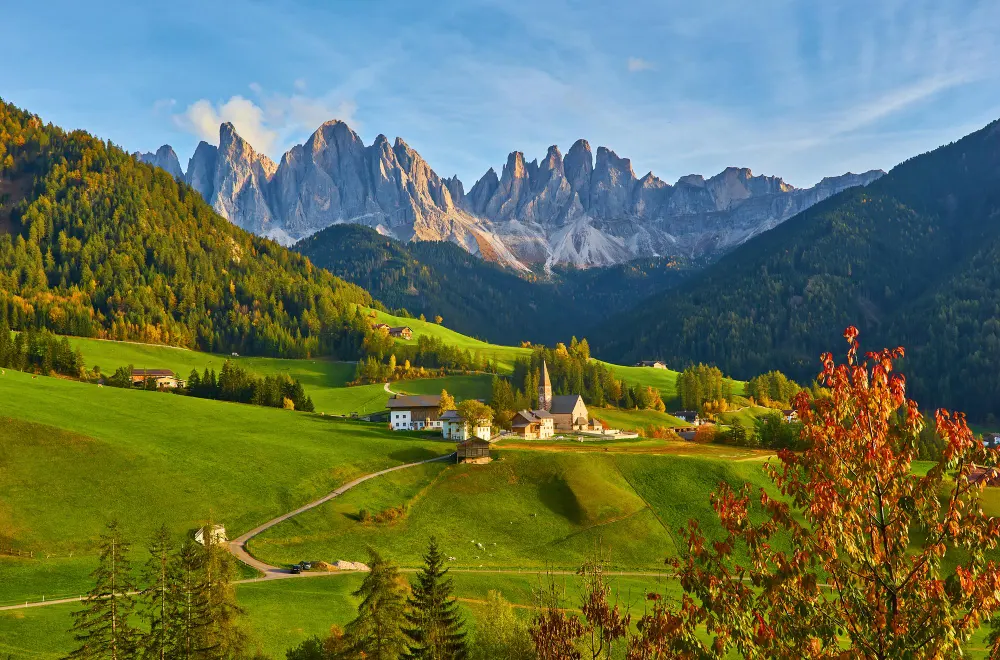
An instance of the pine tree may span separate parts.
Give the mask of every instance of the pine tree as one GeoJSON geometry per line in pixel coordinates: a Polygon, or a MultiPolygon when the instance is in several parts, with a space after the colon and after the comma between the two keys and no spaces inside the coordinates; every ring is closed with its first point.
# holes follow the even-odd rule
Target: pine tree
{"type": "Polygon", "coordinates": [[[75,640],[83,644],[67,657],[71,659],[87,660],[92,659],[126,660],[135,657],[137,631],[131,626],[130,618],[135,606],[134,594],[135,590],[129,558],[130,544],[124,540],[116,520],[108,523],[106,533],[101,536],[99,567],[91,574],[96,583],[85,600],[85,609],[74,613],[75,622],[73,628],[75,640]]]}
{"type": "Polygon", "coordinates": [[[368,548],[370,570],[357,591],[353,595],[361,599],[356,619],[347,626],[346,633],[355,652],[371,660],[396,660],[406,654],[408,638],[403,629],[405,624],[406,586],[397,566],[385,559],[373,549],[368,548]]]}
{"type": "Polygon", "coordinates": [[[206,631],[208,624],[208,602],[203,573],[205,558],[205,550],[192,539],[188,539],[175,556],[174,567],[177,583],[173,595],[174,602],[173,607],[176,612],[173,653],[171,657],[180,660],[193,660],[204,657],[207,650],[206,631]]]}
{"type": "Polygon", "coordinates": [[[247,634],[239,624],[239,618],[245,612],[237,603],[233,580],[237,571],[234,557],[220,545],[212,533],[213,524],[209,523],[204,529],[204,591],[206,602],[206,623],[205,627],[207,646],[210,652],[204,657],[223,659],[242,657],[247,650],[248,644],[247,634]]]}
{"type": "Polygon", "coordinates": [[[416,576],[416,581],[412,588],[412,594],[408,600],[409,612],[405,615],[410,627],[405,631],[411,640],[407,658],[414,660],[464,660],[468,655],[463,624],[456,601],[452,596],[452,580],[446,577],[448,569],[444,568],[444,558],[439,549],[435,538],[431,536],[423,568],[416,576]]]}
{"type": "Polygon", "coordinates": [[[173,550],[169,532],[164,524],[154,535],[148,548],[150,557],[147,562],[144,578],[148,586],[141,592],[142,613],[149,629],[143,636],[141,643],[142,657],[152,660],[166,660],[172,657],[173,642],[175,634],[174,625],[177,618],[176,600],[175,593],[177,586],[175,567],[171,554],[173,550]]]}

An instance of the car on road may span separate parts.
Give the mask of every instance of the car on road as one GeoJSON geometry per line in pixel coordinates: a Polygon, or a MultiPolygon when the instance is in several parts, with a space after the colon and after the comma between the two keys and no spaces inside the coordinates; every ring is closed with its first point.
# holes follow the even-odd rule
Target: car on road
{"type": "Polygon", "coordinates": [[[302,569],[301,569],[300,565],[296,564],[291,566],[290,571],[291,574],[300,574],[302,569]]]}

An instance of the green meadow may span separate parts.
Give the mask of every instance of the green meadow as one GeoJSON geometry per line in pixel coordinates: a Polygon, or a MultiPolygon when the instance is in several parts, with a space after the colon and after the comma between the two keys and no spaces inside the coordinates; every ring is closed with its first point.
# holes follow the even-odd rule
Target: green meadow
{"type": "Polygon", "coordinates": [[[616,569],[656,570],[679,551],[673,537],[690,516],[702,520],[709,531],[714,521],[708,498],[720,481],[770,486],[758,462],[740,462],[662,455],[591,452],[504,450],[501,442],[498,459],[487,465],[459,465],[431,464],[368,482],[336,499],[266,531],[249,543],[252,554],[272,564],[288,564],[304,560],[359,560],[366,546],[378,547],[404,566],[416,566],[431,534],[452,550],[453,566],[467,568],[577,569],[599,546],[610,552],[616,569]],[[407,515],[393,522],[365,522],[364,511],[371,515],[402,506],[407,515]]]}
{"type": "Polygon", "coordinates": [[[590,408],[591,415],[607,423],[610,427],[626,431],[633,431],[646,428],[650,426],[665,427],[669,428],[691,426],[688,423],[667,413],[663,413],[652,410],[627,410],[612,408],[590,408]]]}
{"type": "MultiPolygon", "coordinates": [[[[285,651],[312,636],[327,634],[331,625],[343,626],[355,616],[357,601],[351,594],[363,578],[357,574],[327,576],[242,584],[237,587],[238,602],[246,609],[249,631],[261,650],[276,660],[285,656],[285,651]]],[[[551,582],[555,584],[565,607],[578,609],[581,596],[581,580],[573,575],[546,576],[534,573],[452,573],[455,591],[470,629],[474,629],[476,618],[490,615],[484,608],[489,590],[498,590],[526,616],[530,616],[534,592],[551,582]]],[[[74,603],[40,608],[0,612],[0,658],[11,654],[17,660],[57,660],[76,647],[68,629],[72,624],[71,612],[80,607],[74,603]]],[[[636,616],[643,611],[645,594],[652,592],[670,595],[678,593],[677,582],[661,577],[624,576],[611,578],[612,588],[636,616]]]]}
{"type": "Polygon", "coordinates": [[[231,537],[318,497],[357,476],[391,466],[449,453],[454,445],[416,434],[394,433],[378,425],[268,408],[212,401],[164,393],[122,390],[8,371],[0,377],[0,529],[6,545],[35,554],[33,559],[0,558],[0,601],[75,593],[86,586],[96,539],[107,520],[118,519],[128,535],[141,544],[162,523],[180,537],[210,519],[225,525],[231,537]]]}

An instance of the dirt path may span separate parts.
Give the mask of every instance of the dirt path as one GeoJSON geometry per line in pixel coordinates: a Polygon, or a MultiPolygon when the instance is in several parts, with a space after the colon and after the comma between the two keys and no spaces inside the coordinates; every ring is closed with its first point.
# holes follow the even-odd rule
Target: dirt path
{"type": "Polygon", "coordinates": [[[362,476],[342,486],[321,498],[271,520],[253,529],[234,540],[229,542],[230,552],[246,564],[264,573],[264,577],[259,579],[275,579],[292,576],[289,570],[272,566],[254,558],[246,549],[246,545],[250,539],[270,528],[293,517],[318,506],[336,497],[366,481],[395,471],[433,462],[440,461],[452,458],[455,454],[451,454],[421,461],[397,466],[362,476]]]}

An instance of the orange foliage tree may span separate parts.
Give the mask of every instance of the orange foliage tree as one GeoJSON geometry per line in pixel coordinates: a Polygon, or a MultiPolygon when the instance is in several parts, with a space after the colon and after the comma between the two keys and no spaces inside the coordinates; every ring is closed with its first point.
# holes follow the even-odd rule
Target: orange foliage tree
{"type": "Polygon", "coordinates": [[[940,460],[922,477],[911,470],[924,421],[915,402],[906,398],[904,376],[893,371],[893,362],[904,355],[901,348],[858,355],[857,330],[851,327],[844,333],[849,345],[846,363],[836,365],[831,354],[823,354],[819,381],[830,393],[811,404],[801,392],[795,402],[809,449],[801,454],[782,450],[779,463],[767,466],[781,497],[721,486],[711,499],[723,530],[717,541],[708,541],[695,520],[687,523],[685,557],[673,561],[685,592],[677,604],[651,596],[652,608],[638,623],[639,632],[630,645],[629,660],[684,657],[719,658],[735,653],[747,658],[937,658],[958,655],[962,645],[999,608],[1000,568],[986,556],[1000,538],[1000,520],[984,514],[980,502],[981,483],[969,479],[977,466],[994,466],[997,462],[970,431],[963,414],[939,410],[935,417],[937,431],[946,443],[940,460]]]}

